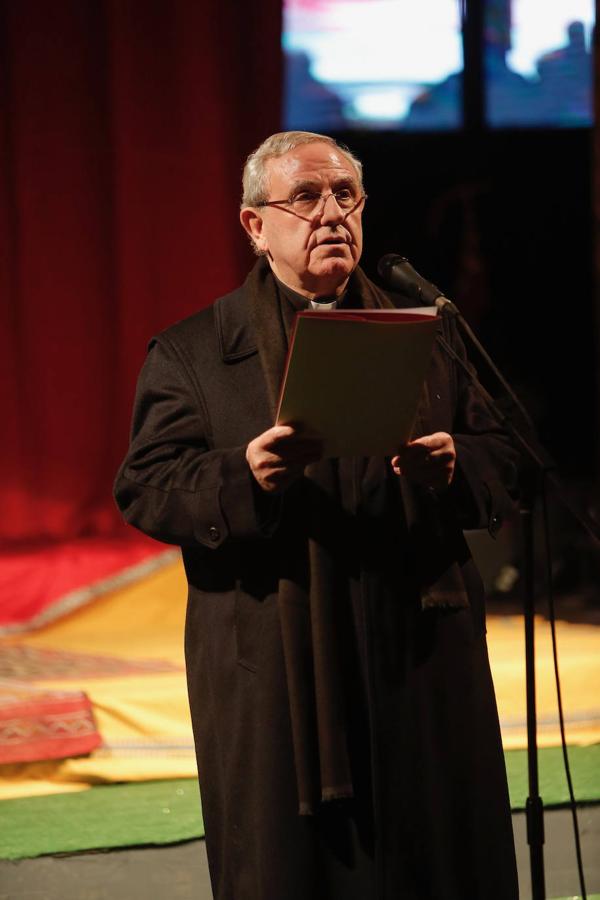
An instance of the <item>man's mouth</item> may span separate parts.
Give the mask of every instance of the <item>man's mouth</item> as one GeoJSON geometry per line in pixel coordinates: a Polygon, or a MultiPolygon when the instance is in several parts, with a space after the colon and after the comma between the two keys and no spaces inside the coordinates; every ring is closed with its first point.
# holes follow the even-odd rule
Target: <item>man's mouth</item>
{"type": "Polygon", "coordinates": [[[320,241],[319,240],[319,245],[332,244],[346,244],[347,242],[343,237],[339,236],[333,236],[320,241]]]}

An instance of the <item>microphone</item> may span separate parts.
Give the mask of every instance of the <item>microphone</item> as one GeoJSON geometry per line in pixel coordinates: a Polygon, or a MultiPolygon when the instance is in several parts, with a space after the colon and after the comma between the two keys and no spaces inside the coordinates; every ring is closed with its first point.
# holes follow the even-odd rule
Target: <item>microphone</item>
{"type": "MultiPolygon", "coordinates": [[[[382,279],[393,289],[402,293],[421,305],[437,307],[440,313],[454,318],[456,323],[470,339],[499,381],[516,407],[530,427],[535,430],[530,416],[471,328],[455,305],[445,297],[438,287],[425,279],[412,267],[407,258],[391,252],[382,257],[378,264],[378,272],[382,279]]],[[[485,397],[482,388],[474,374],[455,350],[442,336],[438,334],[438,340],[448,355],[460,366],[485,402],[494,406],[494,401],[489,396],[485,397]]],[[[506,416],[501,420],[501,424],[506,424],[506,416]]],[[[531,455],[531,447],[525,448],[531,455]]],[[[523,438],[520,438],[523,447],[523,438]]]]}
{"type": "Polygon", "coordinates": [[[411,265],[407,258],[396,254],[390,253],[382,257],[378,264],[378,273],[389,287],[406,295],[421,305],[430,306],[437,306],[439,310],[458,316],[459,312],[451,301],[447,299],[438,287],[421,276],[411,265]]]}

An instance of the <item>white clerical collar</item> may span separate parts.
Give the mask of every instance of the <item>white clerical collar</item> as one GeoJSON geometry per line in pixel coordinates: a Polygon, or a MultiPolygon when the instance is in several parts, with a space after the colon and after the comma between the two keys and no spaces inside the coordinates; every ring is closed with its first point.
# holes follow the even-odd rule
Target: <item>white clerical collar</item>
{"type": "Polygon", "coordinates": [[[338,300],[334,299],[331,301],[319,301],[310,299],[309,303],[310,305],[310,309],[314,310],[325,311],[336,309],[338,305],[338,300]]]}

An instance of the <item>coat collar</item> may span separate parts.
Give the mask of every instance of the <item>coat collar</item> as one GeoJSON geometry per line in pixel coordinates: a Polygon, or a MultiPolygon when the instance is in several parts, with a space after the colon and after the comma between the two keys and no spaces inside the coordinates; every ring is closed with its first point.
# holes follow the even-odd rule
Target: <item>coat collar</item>
{"type": "Polygon", "coordinates": [[[246,286],[241,287],[216,301],[214,306],[215,326],[220,350],[223,361],[231,363],[245,358],[257,352],[256,336],[249,320],[248,307],[248,300],[246,286]]]}

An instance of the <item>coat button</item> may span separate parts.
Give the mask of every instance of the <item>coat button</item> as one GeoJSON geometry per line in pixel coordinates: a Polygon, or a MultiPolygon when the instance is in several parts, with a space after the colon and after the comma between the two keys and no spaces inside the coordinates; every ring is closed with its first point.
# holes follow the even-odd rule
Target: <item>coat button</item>
{"type": "Polygon", "coordinates": [[[215,542],[220,539],[220,533],[219,529],[214,526],[210,526],[208,530],[208,534],[211,541],[215,542]]]}

